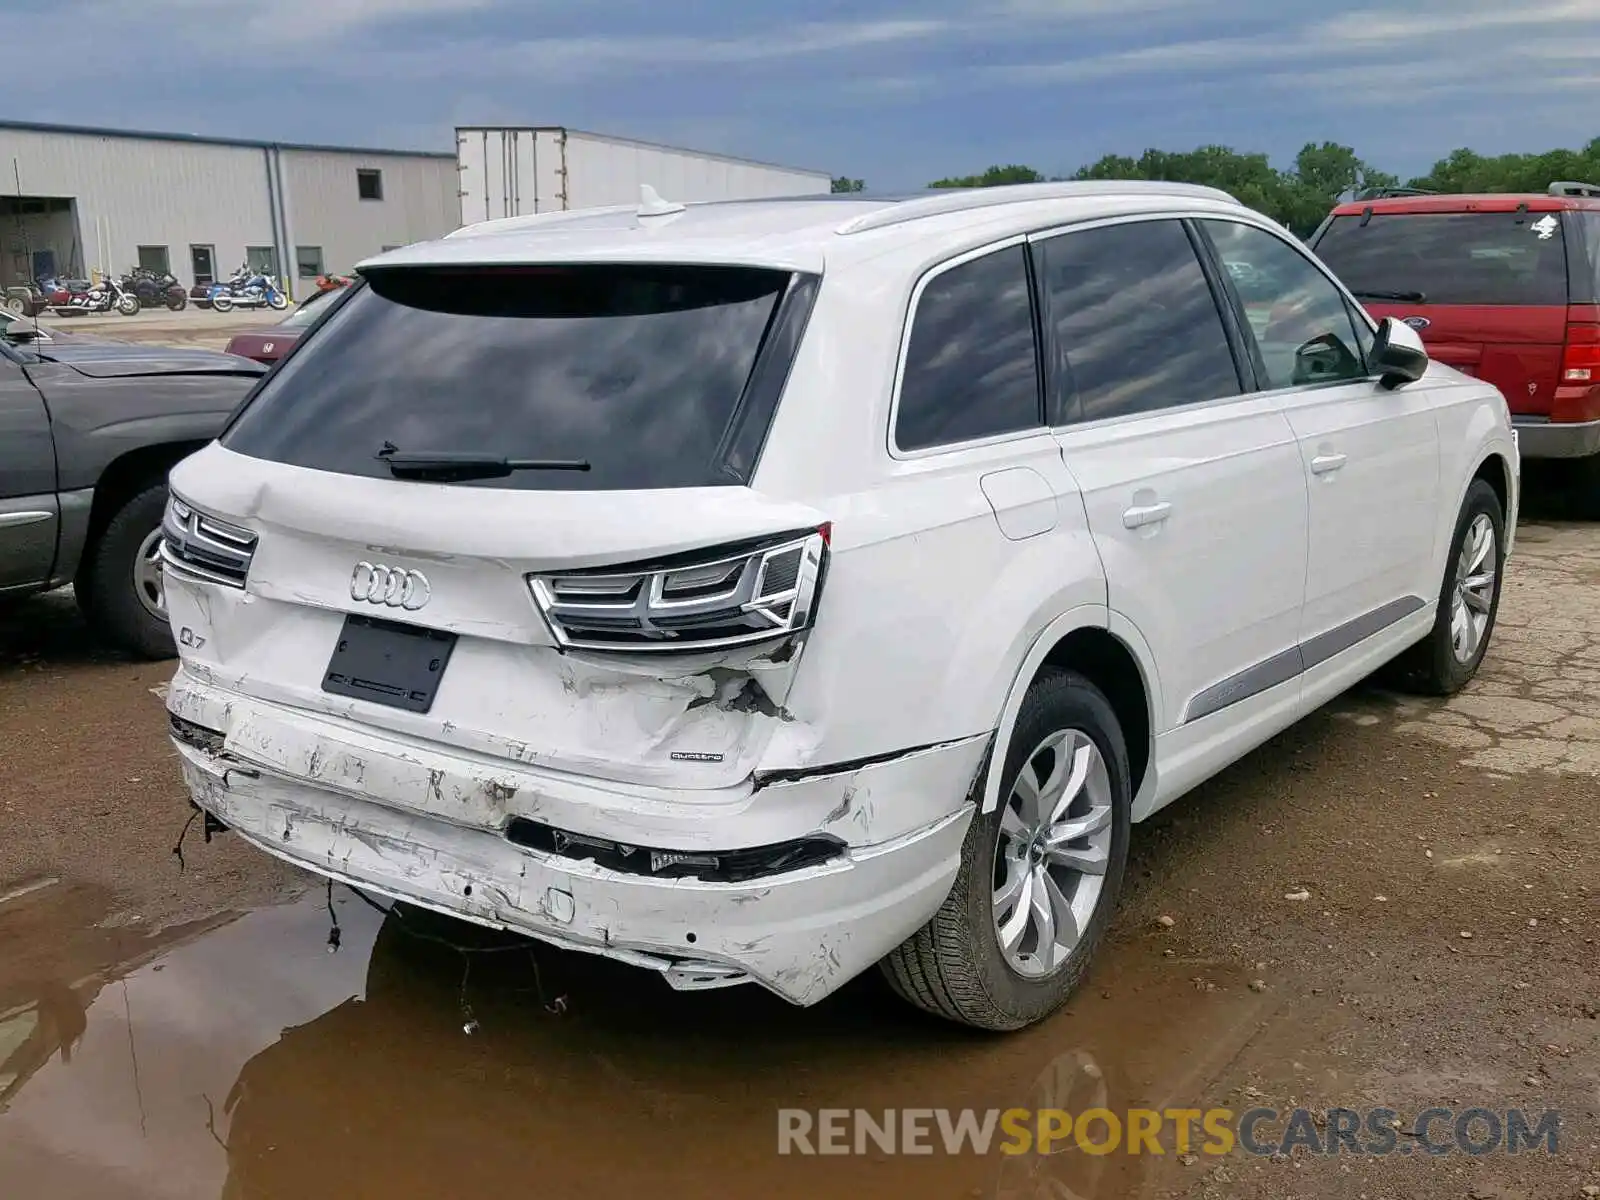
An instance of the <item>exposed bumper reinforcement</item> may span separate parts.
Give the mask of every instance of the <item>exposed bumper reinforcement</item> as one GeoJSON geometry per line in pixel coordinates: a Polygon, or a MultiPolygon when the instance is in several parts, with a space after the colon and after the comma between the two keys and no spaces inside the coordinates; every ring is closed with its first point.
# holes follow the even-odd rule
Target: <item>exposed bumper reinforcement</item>
{"type": "Polygon", "coordinates": [[[700,989],[754,980],[795,1005],[813,1004],[874,963],[923,924],[943,901],[955,877],[971,804],[880,845],[851,847],[843,857],[797,871],[741,883],[647,878],[519,847],[494,830],[461,826],[432,815],[385,805],[264,770],[242,773],[225,760],[175,739],[188,789],[198,804],[249,842],[281,859],[354,887],[575,950],[595,953],[657,971],[676,989],[700,989]]]}

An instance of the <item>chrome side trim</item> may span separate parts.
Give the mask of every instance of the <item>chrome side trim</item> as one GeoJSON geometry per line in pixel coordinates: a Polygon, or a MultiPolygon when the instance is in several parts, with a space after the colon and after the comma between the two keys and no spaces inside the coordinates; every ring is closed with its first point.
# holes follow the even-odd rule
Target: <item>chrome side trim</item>
{"type": "Polygon", "coordinates": [[[1186,704],[1180,725],[1193,722],[1293,679],[1424,608],[1428,602],[1417,596],[1405,596],[1396,599],[1240,671],[1194,695],[1186,704]]]}
{"type": "Polygon", "coordinates": [[[25,510],[16,512],[0,513],[0,528],[10,528],[26,526],[52,520],[57,516],[54,512],[39,510],[25,510]]]}

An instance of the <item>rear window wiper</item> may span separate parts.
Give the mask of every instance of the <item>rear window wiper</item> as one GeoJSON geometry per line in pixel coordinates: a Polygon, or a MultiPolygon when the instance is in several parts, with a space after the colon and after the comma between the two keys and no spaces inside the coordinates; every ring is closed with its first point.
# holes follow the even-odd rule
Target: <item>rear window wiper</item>
{"type": "Polygon", "coordinates": [[[1426,294],[1420,291],[1370,290],[1353,290],[1351,294],[1360,299],[1386,300],[1402,302],[1421,303],[1426,302],[1426,294]]]}
{"type": "Polygon", "coordinates": [[[589,471],[592,465],[585,459],[520,459],[459,452],[431,451],[402,451],[386,441],[376,457],[385,463],[395,478],[445,482],[503,478],[520,471],[589,471]]]}

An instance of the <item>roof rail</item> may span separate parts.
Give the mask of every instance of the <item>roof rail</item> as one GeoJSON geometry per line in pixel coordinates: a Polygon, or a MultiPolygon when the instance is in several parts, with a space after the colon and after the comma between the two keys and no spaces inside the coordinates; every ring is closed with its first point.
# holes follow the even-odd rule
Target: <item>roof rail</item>
{"type": "Polygon", "coordinates": [[[1600,186],[1576,181],[1557,181],[1551,183],[1547,190],[1547,194],[1555,196],[1600,197],[1600,186]]]}
{"type": "Polygon", "coordinates": [[[1215,201],[1238,205],[1237,199],[1221,189],[1186,183],[1139,180],[1095,180],[1091,181],[1056,181],[958,189],[940,189],[939,193],[898,202],[857,217],[841,225],[835,232],[840,235],[848,235],[892,226],[922,218],[976,209],[1040,200],[1119,195],[1140,195],[1182,197],[1215,201]]]}
{"type": "Polygon", "coordinates": [[[1377,187],[1366,190],[1357,199],[1362,201],[1389,198],[1435,195],[1440,194],[1436,190],[1397,186],[1377,187]]]}

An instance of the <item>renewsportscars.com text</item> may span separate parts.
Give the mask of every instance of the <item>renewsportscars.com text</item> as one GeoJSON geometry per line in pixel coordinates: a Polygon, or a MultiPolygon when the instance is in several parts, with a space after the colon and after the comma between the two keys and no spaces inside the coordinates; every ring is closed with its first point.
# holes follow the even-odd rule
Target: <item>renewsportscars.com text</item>
{"type": "Polygon", "coordinates": [[[1427,1155],[1559,1152],[1560,1114],[1554,1111],[1426,1108],[1409,1118],[1389,1107],[1359,1110],[1347,1108],[1311,1109],[1130,1109],[1119,1113],[1102,1107],[1075,1113],[1060,1109],[853,1109],[781,1109],[778,1113],[778,1153],[788,1155],[843,1155],[876,1153],[920,1155],[1052,1154],[1071,1148],[1090,1154],[1201,1154],[1220,1156],[1238,1152],[1264,1157],[1297,1152],[1318,1155],[1427,1155]]]}

